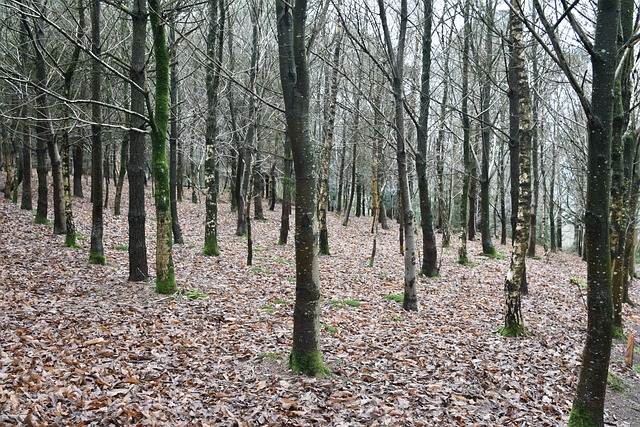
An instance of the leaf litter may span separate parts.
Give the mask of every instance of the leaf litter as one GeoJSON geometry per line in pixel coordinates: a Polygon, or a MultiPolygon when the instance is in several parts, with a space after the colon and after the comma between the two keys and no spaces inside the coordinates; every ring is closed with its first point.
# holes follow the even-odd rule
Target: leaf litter
{"type": "MultiPolygon", "coordinates": [[[[82,249],[63,248],[64,236],[52,236],[50,227],[33,224],[33,213],[22,211],[4,199],[0,203],[0,282],[3,288],[0,304],[0,425],[51,425],[292,426],[328,425],[343,426],[553,426],[566,424],[579,372],[585,329],[584,291],[570,280],[587,277],[584,262],[572,255],[560,253],[527,262],[530,295],[523,300],[524,315],[531,337],[507,340],[495,332],[502,323],[503,281],[509,261],[482,257],[479,242],[468,242],[473,266],[456,265],[457,248],[441,248],[441,278],[419,278],[419,313],[403,312],[401,304],[382,297],[402,293],[403,260],[398,251],[398,226],[379,231],[375,266],[368,266],[371,247],[370,218],[353,218],[345,228],[335,214],[329,215],[331,255],[320,257],[322,296],[321,322],[334,328],[321,331],[323,356],[333,375],[321,379],[293,375],[287,367],[295,293],[295,261],[293,243],[278,247],[279,212],[264,210],[268,220],[253,222],[254,263],[246,267],[246,239],[235,235],[235,216],[222,203],[219,228],[220,257],[202,256],[204,221],[203,204],[179,203],[180,220],[186,244],[173,247],[179,288],[207,295],[201,298],[156,295],[153,282],[128,283],[127,253],[115,247],[128,244],[126,215],[116,217],[106,210],[104,240],[107,266],[88,265],[91,206],[87,200],[74,199],[74,213],[82,249]],[[336,308],[335,301],[358,300],[360,307],[336,308]]],[[[621,395],[609,389],[607,420],[613,425],[633,425],[633,408],[626,413],[619,407],[621,395]]],[[[612,368],[631,388],[640,384],[640,374],[613,355],[612,368]]],[[[639,333],[640,309],[625,306],[626,326],[639,333]]],[[[149,266],[153,277],[155,222],[147,221],[149,266]]],[[[509,248],[498,246],[498,250],[508,254],[509,248]]],[[[639,301],[636,285],[631,294],[639,301]]]]}

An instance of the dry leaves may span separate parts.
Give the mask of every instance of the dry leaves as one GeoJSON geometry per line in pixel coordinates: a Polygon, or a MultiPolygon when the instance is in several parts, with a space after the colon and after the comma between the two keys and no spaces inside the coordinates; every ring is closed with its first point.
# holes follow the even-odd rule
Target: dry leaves
{"type": "MultiPolygon", "coordinates": [[[[353,218],[350,226],[343,229],[337,217],[330,216],[331,256],[321,258],[323,345],[324,359],[335,374],[321,379],[294,376],[286,369],[292,329],[295,269],[292,245],[276,246],[280,212],[267,212],[268,221],[254,223],[254,266],[247,267],[245,240],[234,235],[235,219],[222,204],[220,258],[202,257],[204,221],[203,205],[179,204],[186,245],[173,248],[178,282],[183,290],[201,290],[207,298],[161,297],[154,293],[153,283],[127,283],[127,253],[115,247],[127,244],[126,206],[121,217],[106,216],[105,243],[108,266],[87,265],[91,209],[88,201],[75,199],[75,215],[83,249],[63,249],[63,236],[52,236],[50,227],[33,225],[33,213],[21,211],[7,201],[0,201],[0,319],[0,425],[221,425],[449,426],[552,426],[566,424],[579,368],[586,315],[580,288],[570,283],[572,277],[584,278],[584,263],[569,254],[552,255],[548,260],[528,260],[530,295],[524,302],[525,319],[533,337],[506,340],[495,333],[502,321],[502,290],[507,261],[473,256],[474,268],[455,265],[456,248],[442,250],[441,278],[419,279],[420,313],[406,313],[399,304],[381,297],[402,292],[402,258],[398,253],[397,228],[380,233],[375,267],[368,267],[370,218],[353,218]],[[345,300],[360,301],[359,308],[344,304],[345,300]]],[[[149,264],[153,266],[154,222],[148,214],[149,264]]],[[[470,254],[478,254],[481,246],[471,241],[470,254]]],[[[628,319],[640,319],[637,309],[628,311],[628,319]]]]}

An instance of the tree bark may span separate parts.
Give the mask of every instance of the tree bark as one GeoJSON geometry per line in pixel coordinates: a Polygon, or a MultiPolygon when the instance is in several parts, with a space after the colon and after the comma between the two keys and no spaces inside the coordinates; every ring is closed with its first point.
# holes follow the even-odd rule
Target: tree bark
{"type": "Polygon", "coordinates": [[[276,11],[280,76],[285,107],[285,114],[293,157],[296,176],[296,234],[296,297],[294,316],[293,344],[289,360],[290,366],[294,372],[315,376],[325,375],[328,371],[324,366],[322,359],[319,328],[320,290],[318,261],[317,212],[317,191],[315,173],[316,164],[313,144],[310,137],[309,100],[309,68],[307,62],[305,28],[307,9],[307,0],[296,0],[294,7],[283,0],[276,0],[276,11]]]}
{"type": "Polygon", "coordinates": [[[147,13],[146,0],[134,0],[132,8],[132,33],[130,78],[133,83],[131,87],[131,110],[137,114],[131,114],[129,158],[127,170],[129,185],[129,207],[128,211],[129,239],[128,251],[129,259],[129,281],[143,281],[149,277],[146,241],[145,185],[144,168],[146,156],[145,128],[146,122],[139,115],[145,115],[145,95],[143,91],[146,81],[145,61],[146,57],[145,47],[146,39],[147,13]]]}
{"type": "Polygon", "coordinates": [[[92,106],[92,123],[91,127],[92,155],[91,193],[92,207],[92,218],[91,241],[89,257],[89,263],[104,265],[106,261],[104,253],[103,238],[103,172],[102,168],[103,164],[102,125],[101,104],[101,73],[102,69],[99,60],[101,53],[101,30],[100,25],[101,21],[100,0],[92,0],[91,5],[91,52],[96,57],[92,60],[91,79],[91,97],[93,101],[92,106]]]}
{"type": "Polygon", "coordinates": [[[518,194],[517,219],[509,270],[506,276],[504,288],[505,302],[504,307],[505,321],[502,333],[507,336],[518,336],[526,334],[525,326],[521,308],[521,296],[524,292],[526,280],[526,260],[530,221],[531,189],[530,173],[531,169],[531,101],[527,73],[525,63],[525,48],[523,26],[520,18],[523,14],[522,4],[517,0],[511,0],[510,25],[510,53],[509,74],[516,80],[510,82],[514,87],[517,98],[518,124],[518,194]]]}
{"type": "Polygon", "coordinates": [[[155,107],[151,121],[152,159],[155,188],[154,194],[157,223],[156,254],[156,292],[163,294],[170,294],[177,291],[172,254],[172,239],[170,197],[169,184],[169,166],[167,161],[166,148],[167,131],[169,116],[169,87],[170,65],[169,53],[167,49],[164,19],[162,15],[162,7],[158,0],[148,0],[150,21],[153,34],[156,75],[155,88],[155,107]]]}
{"type": "Polygon", "coordinates": [[[283,140],[284,150],[283,181],[283,195],[280,230],[278,244],[281,245],[286,245],[288,241],[288,235],[290,227],[291,202],[292,204],[291,190],[293,163],[293,161],[288,133],[283,140]]]}
{"type": "MultiPolygon", "coordinates": [[[[178,147],[180,135],[178,127],[179,115],[179,90],[177,48],[178,49],[175,33],[174,23],[171,23],[169,34],[170,64],[170,119],[169,142],[170,151],[169,154],[169,186],[170,196],[171,226],[174,244],[184,244],[184,241],[179,221],[177,203],[177,175],[178,147]]],[[[172,14],[172,20],[175,19],[175,14],[172,14]]]]}
{"type": "Polygon", "coordinates": [[[467,251],[468,206],[471,177],[471,148],[470,143],[471,133],[470,120],[468,112],[469,86],[469,54],[470,48],[471,26],[469,12],[469,2],[465,2],[463,9],[463,18],[464,22],[462,78],[462,103],[461,108],[463,135],[463,163],[464,167],[463,184],[463,188],[460,205],[461,243],[458,252],[458,263],[464,265],[469,263],[467,251]]]}
{"type": "Polygon", "coordinates": [[[209,0],[209,31],[207,39],[207,60],[206,75],[207,109],[205,143],[206,152],[205,163],[205,208],[206,212],[205,233],[205,242],[202,254],[214,256],[219,256],[218,235],[218,207],[217,203],[218,193],[218,184],[216,180],[217,156],[216,151],[216,142],[218,133],[216,112],[218,101],[218,93],[220,78],[220,70],[222,63],[225,8],[224,0],[209,0]]]}

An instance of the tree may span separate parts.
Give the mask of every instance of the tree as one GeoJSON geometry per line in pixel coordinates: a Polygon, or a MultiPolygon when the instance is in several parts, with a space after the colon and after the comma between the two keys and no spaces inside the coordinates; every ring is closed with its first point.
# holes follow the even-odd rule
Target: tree
{"type": "Polygon", "coordinates": [[[424,18],[422,40],[422,67],[420,97],[420,115],[417,128],[417,144],[416,167],[418,178],[421,218],[421,224],[423,239],[421,273],[430,277],[438,275],[437,256],[437,247],[433,225],[432,213],[426,169],[427,153],[427,139],[429,112],[430,96],[431,51],[432,33],[433,7],[432,0],[423,0],[423,8],[424,18]]]}
{"type": "Polygon", "coordinates": [[[100,29],[100,0],[92,0],[91,5],[91,50],[93,57],[91,75],[92,111],[91,139],[92,143],[92,176],[91,187],[92,209],[92,220],[91,243],[89,258],[89,263],[105,265],[105,260],[103,242],[103,187],[102,160],[103,154],[102,141],[101,92],[102,67],[99,60],[101,52],[100,29]]]}
{"type": "Polygon", "coordinates": [[[588,135],[587,189],[586,193],[585,242],[587,253],[587,330],[581,370],[568,426],[604,426],[604,407],[612,339],[613,311],[611,281],[610,225],[611,147],[613,121],[614,94],[617,54],[617,41],[620,18],[620,0],[601,0],[597,1],[594,42],[590,41],[576,22],[566,3],[564,12],[591,59],[592,75],[592,85],[591,100],[587,98],[580,81],[569,67],[554,25],[548,21],[539,0],[533,0],[536,9],[551,45],[550,49],[539,36],[539,43],[560,67],[578,97],[587,121],[588,135]]]}
{"type": "Polygon", "coordinates": [[[207,39],[207,58],[206,77],[207,107],[205,141],[206,156],[205,161],[205,177],[206,199],[205,204],[206,214],[204,255],[219,256],[217,221],[218,208],[217,203],[218,184],[216,180],[216,168],[217,158],[216,154],[217,118],[215,114],[218,101],[218,90],[220,79],[220,70],[222,63],[225,5],[223,0],[209,0],[209,31],[207,39]]]}
{"type": "Polygon", "coordinates": [[[150,112],[150,117],[152,148],[152,159],[155,188],[154,197],[155,201],[157,224],[156,253],[156,292],[163,294],[171,294],[177,290],[172,253],[172,236],[169,183],[169,170],[166,152],[167,132],[169,116],[169,88],[170,60],[166,42],[167,40],[162,7],[158,0],[148,0],[150,20],[153,36],[156,73],[155,84],[155,106],[153,114],[150,112]]]}
{"type": "Polygon", "coordinates": [[[329,372],[324,366],[321,353],[319,327],[320,291],[318,262],[317,211],[317,194],[315,173],[316,163],[314,150],[309,131],[309,68],[307,59],[305,29],[307,10],[307,0],[296,0],[293,5],[284,0],[276,0],[276,14],[280,77],[285,107],[285,114],[296,174],[295,224],[296,268],[296,299],[294,313],[293,346],[288,362],[294,372],[315,376],[325,375],[329,372]]]}
{"type": "Polygon", "coordinates": [[[132,8],[130,12],[132,23],[131,59],[130,63],[131,109],[134,114],[130,114],[129,155],[127,171],[129,186],[129,208],[128,212],[129,238],[128,252],[129,258],[129,281],[143,281],[149,277],[147,256],[146,237],[145,187],[146,125],[144,118],[146,104],[144,88],[146,83],[145,59],[146,55],[145,49],[146,39],[147,13],[146,0],[133,0],[132,8]]]}
{"type": "Polygon", "coordinates": [[[521,307],[521,296],[523,292],[523,287],[526,282],[525,269],[530,223],[531,185],[530,176],[531,160],[531,104],[528,80],[525,64],[525,46],[522,19],[523,14],[522,3],[518,0],[512,0],[510,4],[511,9],[509,21],[510,33],[509,84],[516,96],[517,103],[518,143],[518,193],[517,218],[509,269],[506,276],[504,288],[505,298],[505,324],[501,331],[504,336],[519,336],[526,333],[521,307]]]}
{"type": "MultiPolygon", "coordinates": [[[[184,241],[178,217],[177,200],[177,181],[178,141],[180,137],[179,130],[179,97],[178,60],[177,56],[178,42],[176,39],[175,18],[178,11],[174,11],[170,16],[169,44],[170,56],[170,127],[169,144],[170,148],[169,159],[169,185],[170,197],[171,225],[174,244],[184,244],[184,241]]],[[[179,8],[181,4],[178,4],[174,7],[179,8]]]]}
{"type": "Polygon", "coordinates": [[[471,182],[471,129],[468,104],[469,98],[469,64],[470,60],[469,56],[470,48],[471,26],[469,12],[470,2],[465,2],[463,8],[463,18],[464,26],[463,43],[462,86],[462,94],[461,109],[463,137],[463,161],[464,167],[463,188],[460,205],[460,221],[462,229],[461,234],[461,245],[458,251],[458,263],[465,265],[469,263],[467,251],[468,211],[468,205],[471,182]]]}

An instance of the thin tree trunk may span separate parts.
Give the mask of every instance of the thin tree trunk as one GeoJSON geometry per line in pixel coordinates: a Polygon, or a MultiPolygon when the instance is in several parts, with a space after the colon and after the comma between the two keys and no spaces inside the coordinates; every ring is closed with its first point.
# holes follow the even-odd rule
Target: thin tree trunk
{"type": "Polygon", "coordinates": [[[170,149],[169,158],[169,185],[172,235],[174,244],[184,244],[184,241],[178,217],[177,196],[177,170],[179,135],[178,123],[180,110],[179,109],[179,90],[177,48],[177,43],[175,35],[175,28],[172,22],[169,30],[170,66],[170,128],[169,145],[170,149]]]}
{"type": "MultiPolygon", "coordinates": [[[[445,73],[443,85],[443,93],[440,106],[439,127],[436,143],[436,164],[437,186],[438,223],[442,233],[442,247],[450,247],[450,238],[449,217],[445,194],[445,176],[444,178],[445,150],[444,143],[446,132],[446,117],[449,87],[449,53],[450,49],[445,50],[444,69],[445,73]]],[[[452,36],[450,32],[449,42],[452,36]]]]}
{"type": "Polygon", "coordinates": [[[283,143],[284,147],[283,183],[283,188],[281,221],[278,245],[286,245],[288,241],[288,234],[290,229],[291,199],[291,187],[292,177],[293,161],[289,139],[289,135],[285,135],[283,143]]]}
{"type": "Polygon", "coordinates": [[[470,143],[471,133],[470,120],[468,111],[469,87],[469,54],[470,48],[471,26],[469,12],[469,2],[465,2],[463,9],[464,29],[462,76],[462,103],[461,108],[463,135],[463,163],[464,167],[463,188],[460,206],[461,242],[458,252],[458,263],[465,265],[469,263],[467,249],[468,208],[467,204],[469,200],[471,176],[471,148],[470,143]]]}
{"type": "Polygon", "coordinates": [[[106,261],[104,253],[103,240],[103,184],[102,179],[103,149],[101,136],[102,132],[101,99],[101,73],[102,69],[99,60],[101,53],[101,30],[100,25],[101,21],[100,0],[92,0],[91,5],[91,52],[96,57],[92,60],[91,83],[92,112],[91,138],[92,144],[92,180],[91,185],[92,215],[91,244],[88,263],[104,265],[106,261]]]}
{"type": "MultiPolygon", "coordinates": [[[[356,190],[356,177],[357,179],[356,170],[356,156],[357,152],[356,150],[357,144],[353,143],[352,146],[352,154],[351,183],[349,197],[346,207],[343,221],[342,225],[346,227],[348,223],[351,211],[356,190]]],[[[359,100],[356,100],[356,111],[358,110],[359,100]]],[[[359,115],[356,115],[356,124],[358,120],[359,115]]],[[[357,125],[356,128],[356,133],[357,131],[357,125]]]]}
{"type": "Polygon", "coordinates": [[[347,145],[344,136],[344,129],[343,131],[342,146],[341,151],[339,173],[338,188],[337,199],[337,203],[336,212],[340,214],[343,208],[343,198],[344,178],[346,153],[346,149],[347,145]]]}

